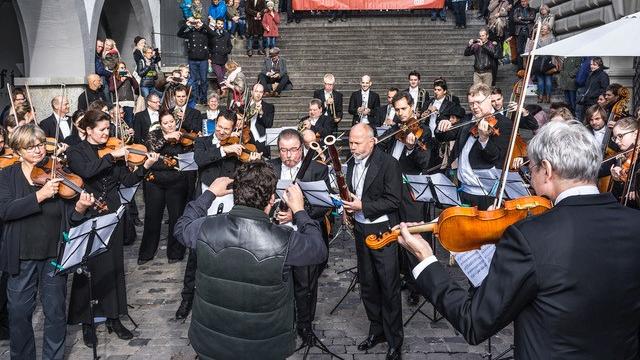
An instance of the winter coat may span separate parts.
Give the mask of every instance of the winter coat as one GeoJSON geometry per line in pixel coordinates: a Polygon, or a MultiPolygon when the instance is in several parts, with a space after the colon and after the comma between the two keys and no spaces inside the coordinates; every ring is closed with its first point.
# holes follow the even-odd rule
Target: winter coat
{"type": "Polygon", "coordinates": [[[213,35],[213,31],[207,26],[203,26],[198,29],[184,24],[179,30],[177,36],[186,39],[187,49],[187,54],[190,61],[202,61],[208,59],[209,51],[209,40],[213,35]]]}
{"type": "Polygon", "coordinates": [[[557,77],[558,87],[563,90],[573,91],[577,90],[576,77],[580,68],[581,58],[579,57],[568,57],[564,59],[562,68],[560,72],[557,77]]]}
{"type": "Polygon", "coordinates": [[[278,27],[280,23],[280,16],[278,12],[274,11],[272,16],[271,12],[266,12],[263,16],[262,23],[264,30],[263,36],[268,37],[278,37],[279,35],[278,27]]]}

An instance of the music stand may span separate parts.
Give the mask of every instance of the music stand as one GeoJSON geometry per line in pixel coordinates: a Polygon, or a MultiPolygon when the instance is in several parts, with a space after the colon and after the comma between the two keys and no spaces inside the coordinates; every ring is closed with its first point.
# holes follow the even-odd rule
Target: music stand
{"type": "MultiPolygon", "coordinates": [[[[404,175],[416,201],[424,202],[433,212],[432,218],[435,217],[435,206],[444,207],[445,205],[454,206],[460,206],[460,201],[459,194],[456,187],[444,174],[438,173],[431,175],[404,175]]],[[[419,313],[434,323],[443,319],[442,315],[438,313],[434,306],[432,314],[425,313],[422,309],[427,303],[427,299],[424,299],[405,321],[403,325],[405,328],[415,316],[419,313]]],[[[436,248],[436,242],[435,237],[431,234],[430,244],[435,254],[436,248]]]]}
{"type": "Polygon", "coordinates": [[[135,194],[141,183],[142,182],[138,182],[138,183],[132,186],[128,187],[121,184],[118,188],[118,196],[119,194],[121,204],[124,205],[129,204],[132,200],[134,198],[135,194]]]}
{"type": "Polygon", "coordinates": [[[198,170],[198,166],[195,162],[194,156],[194,152],[189,152],[180,154],[177,155],[178,165],[178,170],[181,171],[191,171],[198,170]]]}
{"type": "MultiPolygon", "coordinates": [[[[123,215],[126,206],[121,205],[116,212],[101,216],[88,220],[76,227],[70,229],[68,233],[64,234],[64,242],[56,261],[50,262],[55,268],[54,275],[66,274],[75,270],[77,274],[83,274],[87,277],[89,289],[89,312],[93,334],[96,332],[93,308],[98,302],[93,298],[92,287],[92,276],[87,264],[90,259],[103,253],[107,250],[110,238],[123,215]]],[[[97,343],[94,341],[92,346],[94,359],[100,359],[97,355],[97,343]]]]}

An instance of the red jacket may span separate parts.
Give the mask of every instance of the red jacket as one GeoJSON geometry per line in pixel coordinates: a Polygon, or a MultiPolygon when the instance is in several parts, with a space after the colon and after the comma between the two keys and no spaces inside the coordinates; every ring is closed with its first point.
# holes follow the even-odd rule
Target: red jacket
{"type": "Polygon", "coordinates": [[[278,12],[275,10],[272,16],[270,12],[266,12],[263,17],[262,23],[264,30],[263,36],[268,37],[279,37],[278,26],[280,22],[280,17],[278,12]]]}

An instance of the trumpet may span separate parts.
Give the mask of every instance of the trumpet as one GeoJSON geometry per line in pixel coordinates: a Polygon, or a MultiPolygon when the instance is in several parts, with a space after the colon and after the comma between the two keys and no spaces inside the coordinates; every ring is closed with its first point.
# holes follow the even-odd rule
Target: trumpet
{"type": "Polygon", "coordinates": [[[331,116],[334,121],[336,118],[336,113],[334,99],[332,95],[330,93],[329,97],[326,102],[325,102],[331,116]],[[328,101],[331,100],[331,102],[328,101]]]}

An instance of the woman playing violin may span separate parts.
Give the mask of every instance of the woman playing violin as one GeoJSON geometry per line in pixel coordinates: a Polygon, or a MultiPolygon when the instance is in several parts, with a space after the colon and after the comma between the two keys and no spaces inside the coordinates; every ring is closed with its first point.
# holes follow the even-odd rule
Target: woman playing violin
{"type": "MultiPolygon", "coordinates": [[[[173,234],[173,229],[179,216],[181,216],[187,201],[187,175],[177,170],[177,163],[169,163],[165,161],[158,161],[150,169],[150,175],[145,178],[144,188],[145,192],[145,210],[144,229],[138,257],[138,264],[143,264],[153,259],[156,253],[160,239],[160,233],[165,205],[169,215],[169,227],[167,245],[167,256],[169,263],[181,261],[185,253],[185,247],[176,240],[173,234]]],[[[168,158],[174,158],[178,155],[187,151],[180,142],[181,132],[176,129],[176,122],[172,114],[164,111],[160,116],[160,128],[150,132],[146,145],[150,151],[157,152],[168,158]]]]}
{"type": "MultiPolygon", "coordinates": [[[[99,158],[98,152],[108,142],[111,119],[109,115],[100,111],[88,110],[79,126],[86,132],[86,139],[77,145],[70,148],[68,152],[68,163],[71,170],[83,178],[86,190],[105,200],[110,211],[114,211],[121,205],[118,191],[119,185],[133,186],[143,179],[147,171],[158,159],[158,154],[150,152],[142,165],[131,171],[122,159],[127,155],[127,150],[123,146],[99,158]]],[[[107,318],[107,330],[116,332],[120,339],[131,339],[134,335],[122,325],[119,319],[121,315],[127,315],[127,308],[122,241],[123,241],[123,227],[121,222],[116,228],[110,239],[108,251],[88,261],[88,266],[92,274],[92,296],[99,302],[94,307],[94,316],[107,318]]],[[[69,324],[83,323],[83,339],[86,345],[90,346],[97,340],[90,325],[88,279],[83,275],[74,275],[69,311],[69,324]]]]}
{"type": "Polygon", "coordinates": [[[9,141],[11,148],[22,158],[22,162],[8,167],[0,171],[0,218],[4,224],[0,254],[1,271],[9,273],[7,286],[8,306],[11,333],[10,344],[12,358],[23,359],[36,359],[35,339],[32,324],[32,316],[35,308],[38,290],[43,306],[45,321],[42,357],[46,359],[63,359],[66,330],[65,302],[66,296],[66,275],[53,276],[54,266],[50,263],[56,259],[58,247],[62,240],[62,234],[72,226],[81,222],[87,209],[93,205],[95,199],[89,193],[82,193],[75,203],[57,196],[61,179],[57,178],[51,179],[41,187],[35,186],[31,179],[32,169],[45,158],[45,133],[33,123],[16,128],[9,141]]]}
{"type": "MultiPolygon", "coordinates": [[[[617,121],[612,131],[612,139],[619,147],[622,152],[632,149],[636,143],[638,128],[638,121],[630,116],[617,121]]],[[[624,183],[628,181],[632,181],[631,190],[635,188],[636,175],[631,177],[629,173],[633,167],[631,160],[635,153],[635,161],[637,162],[638,153],[632,151],[622,157],[620,164],[611,165],[611,175],[614,181],[624,183]]],[[[633,203],[633,207],[637,207],[637,193],[633,190],[626,194],[628,200],[633,203]]],[[[626,195],[618,191],[614,191],[614,195],[618,197],[626,195]]],[[[637,174],[638,169],[635,170],[637,174]]]]}

